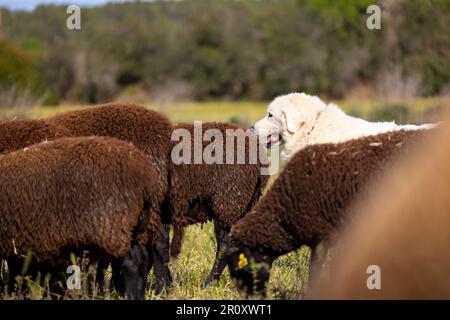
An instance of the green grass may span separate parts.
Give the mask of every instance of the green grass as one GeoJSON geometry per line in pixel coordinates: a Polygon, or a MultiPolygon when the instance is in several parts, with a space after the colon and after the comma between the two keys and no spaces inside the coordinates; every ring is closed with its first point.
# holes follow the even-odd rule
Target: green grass
{"type": "MultiPolygon", "coordinates": [[[[225,271],[220,281],[213,284],[206,288],[202,289],[201,285],[208,275],[211,267],[214,260],[216,243],[212,223],[189,227],[185,235],[182,252],[179,258],[172,263],[171,267],[175,285],[169,294],[158,297],[165,299],[237,299],[241,297],[232,282],[227,269],[225,271]]],[[[309,258],[309,251],[306,247],[284,256],[277,259],[271,271],[271,278],[268,298],[279,299],[289,299],[298,298],[303,291],[305,281],[307,280],[307,269],[309,258]]],[[[148,298],[154,298],[152,295],[148,298]]]]}
{"type": "MultiPolygon", "coordinates": [[[[450,98],[446,97],[437,97],[433,98],[422,98],[407,100],[392,100],[388,101],[380,100],[347,100],[333,101],[347,113],[373,121],[390,121],[394,120],[399,123],[413,123],[432,122],[437,120],[441,110],[450,108],[450,98]]],[[[172,121],[176,123],[181,122],[191,122],[196,120],[207,121],[228,121],[237,123],[247,126],[264,116],[266,112],[267,102],[245,102],[197,102],[177,103],[164,105],[146,104],[148,108],[159,111],[164,114],[172,121]]],[[[0,108],[0,119],[25,118],[44,118],[60,112],[87,107],[82,105],[64,105],[62,106],[50,106],[36,107],[31,109],[27,108],[16,108],[12,109],[4,108],[0,108]]]]}
{"type": "MultiPolygon", "coordinates": [[[[201,287],[209,272],[215,256],[215,239],[212,224],[208,222],[202,226],[197,225],[189,227],[185,234],[182,253],[176,261],[171,262],[171,269],[174,280],[174,286],[170,292],[157,296],[147,293],[147,299],[236,299],[240,298],[238,291],[234,288],[227,269],[220,281],[206,288],[201,287]]],[[[433,122],[439,119],[439,112],[450,107],[450,98],[431,98],[405,101],[336,101],[337,104],[350,114],[374,121],[395,120],[400,123],[405,122],[412,123],[433,122]]],[[[161,106],[150,104],[146,107],[162,112],[173,122],[187,122],[196,120],[211,121],[232,121],[247,126],[265,115],[267,103],[259,102],[200,102],[198,103],[183,103],[161,106]]],[[[272,269],[268,298],[279,299],[298,299],[302,297],[307,279],[307,271],[309,252],[309,248],[302,248],[276,260],[272,269]]],[[[82,106],[70,105],[54,107],[41,107],[30,109],[0,109],[0,118],[6,119],[15,118],[44,118],[60,112],[79,108],[82,106]]],[[[28,280],[31,294],[28,298],[46,298],[43,288],[28,280]]],[[[83,294],[73,296],[77,298],[91,298],[114,299],[119,297],[113,293],[105,297],[101,297],[83,294]]],[[[20,295],[5,295],[0,292],[0,298],[13,299],[24,298],[20,295]]],[[[152,274],[148,280],[152,282],[152,274]]]]}
{"type": "MultiPolygon", "coordinates": [[[[148,289],[146,299],[169,299],[173,300],[180,299],[224,299],[229,300],[242,298],[232,282],[227,268],[219,282],[215,282],[203,289],[202,284],[208,275],[214,261],[216,242],[212,223],[207,223],[188,227],[185,233],[182,252],[176,260],[172,261],[170,267],[173,278],[173,287],[169,292],[156,296],[148,289]]],[[[268,298],[277,299],[299,299],[304,291],[304,285],[307,280],[307,268],[309,257],[309,249],[302,248],[276,260],[271,271],[271,278],[268,298]]],[[[45,292],[46,286],[42,287],[27,277],[26,282],[27,294],[22,292],[10,294],[0,293],[0,299],[49,299],[45,292]]],[[[102,297],[95,293],[67,292],[65,297],[58,297],[66,299],[120,299],[115,292],[102,297]]],[[[151,284],[153,277],[152,272],[149,276],[149,284],[151,284]]],[[[93,267],[89,272],[94,275],[93,267]]],[[[87,282],[87,277],[82,278],[87,282]]]]}

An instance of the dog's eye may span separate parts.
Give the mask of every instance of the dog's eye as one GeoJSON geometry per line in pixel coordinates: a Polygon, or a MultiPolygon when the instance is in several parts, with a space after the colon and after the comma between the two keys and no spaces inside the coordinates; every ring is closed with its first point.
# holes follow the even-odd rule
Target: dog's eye
{"type": "Polygon", "coordinates": [[[268,118],[272,118],[274,116],[270,113],[268,113],[268,118]]]}

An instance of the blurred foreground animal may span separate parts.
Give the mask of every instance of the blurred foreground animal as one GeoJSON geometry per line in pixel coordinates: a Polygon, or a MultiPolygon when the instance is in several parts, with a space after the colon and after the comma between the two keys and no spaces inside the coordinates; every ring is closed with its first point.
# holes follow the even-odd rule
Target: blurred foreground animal
{"type": "Polygon", "coordinates": [[[381,181],[368,196],[361,199],[352,211],[360,218],[345,231],[329,268],[316,279],[310,297],[316,299],[450,299],[450,252],[448,247],[450,243],[450,124],[444,122],[407,161],[398,163],[394,170],[381,181]],[[366,271],[371,264],[379,267],[380,289],[368,290],[367,281],[370,275],[366,271]]]}

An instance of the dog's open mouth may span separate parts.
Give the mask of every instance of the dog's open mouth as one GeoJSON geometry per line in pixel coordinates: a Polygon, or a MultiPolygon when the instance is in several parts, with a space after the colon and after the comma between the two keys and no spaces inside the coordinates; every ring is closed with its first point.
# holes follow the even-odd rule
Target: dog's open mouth
{"type": "Polygon", "coordinates": [[[267,148],[271,148],[275,146],[281,142],[280,135],[277,133],[273,133],[269,135],[266,138],[265,145],[266,143],[267,148]]]}

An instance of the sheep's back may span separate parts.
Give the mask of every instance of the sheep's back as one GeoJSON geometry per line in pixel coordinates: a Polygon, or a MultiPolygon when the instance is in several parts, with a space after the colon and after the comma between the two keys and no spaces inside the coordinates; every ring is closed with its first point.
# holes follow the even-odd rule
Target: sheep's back
{"type": "Polygon", "coordinates": [[[170,140],[171,124],[165,117],[154,111],[146,109],[145,107],[133,104],[107,104],[59,114],[48,119],[51,122],[68,128],[75,136],[108,136],[133,143],[137,148],[145,153],[149,159],[150,163],[155,167],[160,177],[161,188],[167,193],[168,168],[168,164],[170,152],[170,140]]]}
{"type": "Polygon", "coordinates": [[[0,154],[6,153],[24,148],[30,145],[44,141],[48,141],[64,137],[72,136],[70,130],[64,127],[41,120],[9,120],[0,122],[0,154]]]}

